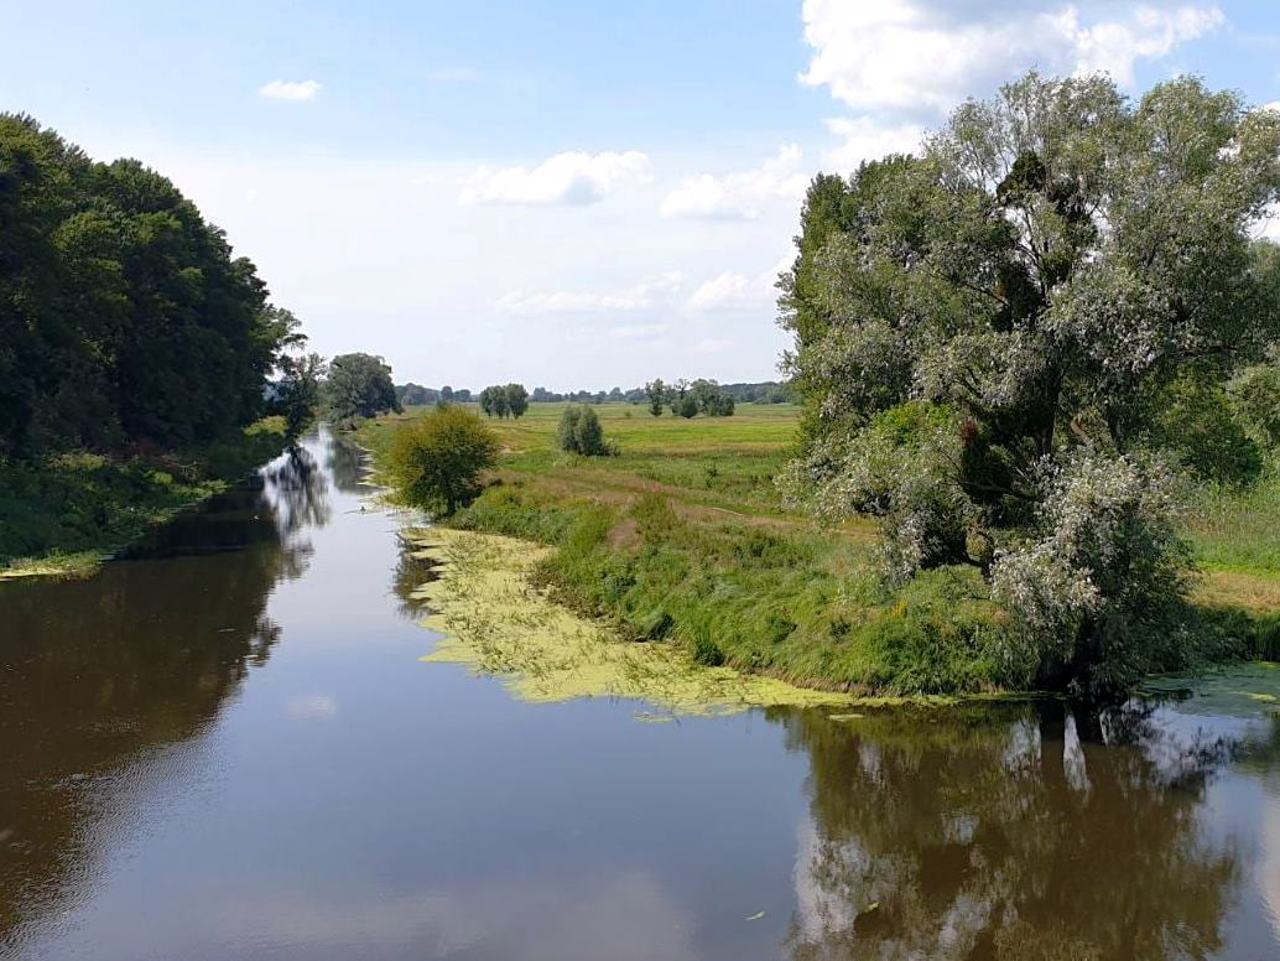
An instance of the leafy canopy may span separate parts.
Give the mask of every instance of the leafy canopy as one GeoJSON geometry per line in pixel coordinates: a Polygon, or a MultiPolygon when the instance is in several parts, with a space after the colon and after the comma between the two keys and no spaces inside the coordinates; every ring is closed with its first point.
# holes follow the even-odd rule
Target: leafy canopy
{"type": "MultiPolygon", "coordinates": [[[[987,102],[966,102],[918,157],[892,157],[865,165],[848,181],[817,177],[803,211],[795,266],[781,278],[782,326],[793,333],[796,345],[785,362],[805,403],[807,456],[791,468],[790,494],[831,517],[865,511],[883,517],[889,571],[897,579],[937,564],[974,564],[1012,597],[1043,593],[1073,610],[1067,651],[1056,650],[1057,680],[1103,685],[1129,675],[1141,659],[1130,655],[1168,627],[1170,605],[1182,596],[1174,571],[1184,562],[1166,521],[1173,500],[1139,491],[1170,491],[1177,469],[1202,457],[1193,443],[1205,432],[1171,430],[1167,419],[1172,400],[1199,417],[1240,367],[1262,361],[1266,347],[1280,336],[1280,290],[1274,252],[1252,241],[1251,226],[1280,195],[1280,112],[1250,109],[1232,92],[1211,92],[1197,79],[1159,84],[1135,104],[1106,77],[1048,79],[1032,73],[987,102]],[[1107,544],[1066,543],[1100,525],[1114,535],[1107,544]],[[1128,665],[1130,673],[1090,670],[1106,661],[1128,665]]],[[[1047,621],[1015,607],[1024,645],[1050,648],[1047,621]]],[[[1249,470],[1249,460],[1202,463],[1203,472],[1249,470]]],[[[1258,374],[1239,390],[1266,395],[1266,379],[1258,374]]]]}
{"type": "Polygon", "coordinates": [[[337,355],[330,361],[328,373],[322,388],[324,404],[330,417],[337,422],[348,422],[357,418],[370,418],[389,411],[399,412],[401,408],[391,377],[391,369],[382,358],[363,353],[337,355]]]}
{"type": "Polygon", "coordinates": [[[482,472],[494,466],[500,447],[497,436],[478,416],[462,407],[447,405],[397,426],[390,441],[387,460],[389,477],[407,503],[447,516],[469,502],[480,492],[479,477],[482,472]]]}

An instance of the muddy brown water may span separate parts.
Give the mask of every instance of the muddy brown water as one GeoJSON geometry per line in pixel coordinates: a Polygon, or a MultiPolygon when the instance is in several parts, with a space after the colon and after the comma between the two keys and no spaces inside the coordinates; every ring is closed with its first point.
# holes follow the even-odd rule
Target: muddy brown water
{"type": "Polygon", "coordinates": [[[0,957],[7,959],[655,959],[1237,959],[1280,958],[1280,727],[1268,720],[1145,706],[1091,720],[1060,704],[972,706],[948,711],[898,710],[833,721],[829,711],[771,710],[658,724],[638,722],[645,705],[599,700],[540,706],[514,702],[497,681],[417,660],[433,643],[408,592],[427,573],[399,549],[396,519],[362,507],[359,452],[323,432],[263,470],[257,482],[182,518],[89,581],[0,585],[0,957]]]}

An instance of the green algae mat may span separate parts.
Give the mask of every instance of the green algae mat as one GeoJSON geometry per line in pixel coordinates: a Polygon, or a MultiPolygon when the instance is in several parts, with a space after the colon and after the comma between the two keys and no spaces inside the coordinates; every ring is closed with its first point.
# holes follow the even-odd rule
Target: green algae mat
{"type": "MultiPolygon", "coordinates": [[[[645,701],[672,714],[728,714],[759,706],[846,706],[854,700],[850,696],[801,688],[776,679],[746,674],[730,668],[700,666],[679,646],[658,642],[639,643],[620,640],[604,625],[580,616],[555,602],[531,583],[531,573],[551,549],[512,538],[444,528],[426,528],[405,533],[416,558],[434,561],[436,578],[422,585],[414,594],[432,611],[423,624],[443,636],[424,662],[462,664],[479,673],[501,677],[512,695],[534,702],[553,702],[594,696],[645,701]]],[[[653,716],[641,712],[637,718],[651,721],[653,716]]]]}

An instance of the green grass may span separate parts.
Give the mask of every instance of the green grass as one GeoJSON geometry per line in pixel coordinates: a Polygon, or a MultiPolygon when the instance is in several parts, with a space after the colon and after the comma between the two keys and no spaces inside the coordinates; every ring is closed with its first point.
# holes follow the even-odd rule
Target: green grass
{"type": "MultiPolygon", "coordinates": [[[[556,451],[555,430],[564,404],[537,404],[519,421],[490,421],[504,445],[501,464],[481,498],[450,521],[454,526],[524,538],[558,548],[540,568],[541,579],[565,604],[613,623],[624,638],[682,643],[699,660],[773,675],[795,682],[863,693],[969,693],[1016,689],[1029,683],[1033,665],[1012,661],[1000,641],[1005,616],[987,597],[982,579],[970,568],[929,571],[899,591],[887,590],[875,573],[875,526],[863,520],[825,531],[783,508],[773,480],[792,454],[799,413],[797,407],[744,405],[730,418],[652,418],[644,407],[613,403],[597,407],[608,440],[621,448],[618,457],[580,458],[556,451]]],[[[1280,485],[1269,484],[1247,493],[1207,496],[1189,532],[1205,573],[1198,594],[1213,627],[1238,650],[1271,651],[1280,633],[1280,555],[1273,532],[1280,529],[1280,485]]],[[[377,453],[400,418],[420,416],[415,410],[361,425],[358,439],[377,453]]]]}
{"type": "Polygon", "coordinates": [[[267,418],[245,430],[244,434],[189,451],[116,458],[84,452],[59,455],[37,464],[19,463],[0,464],[0,579],[28,576],[72,576],[91,572],[104,558],[179,511],[227,488],[228,484],[278,454],[285,442],[283,418],[267,418]]]}

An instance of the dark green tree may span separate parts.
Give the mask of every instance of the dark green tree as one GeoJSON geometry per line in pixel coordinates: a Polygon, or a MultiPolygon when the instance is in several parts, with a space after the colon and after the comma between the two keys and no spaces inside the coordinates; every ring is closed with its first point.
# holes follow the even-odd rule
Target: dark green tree
{"type": "Polygon", "coordinates": [[[510,383],[503,388],[503,392],[506,402],[506,406],[509,413],[513,418],[519,418],[527,411],[529,400],[529,393],[522,384],[510,383]]]}
{"type": "Polygon", "coordinates": [[[382,358],[364,353],[337,355],[331,360],[328,373],[322,388],[322,395],[328,416],[338,423],[349,422],[358,418],[370,418],[389,411],[399,412],[401,409],[391,377],[391,369],[382,358]]]}

